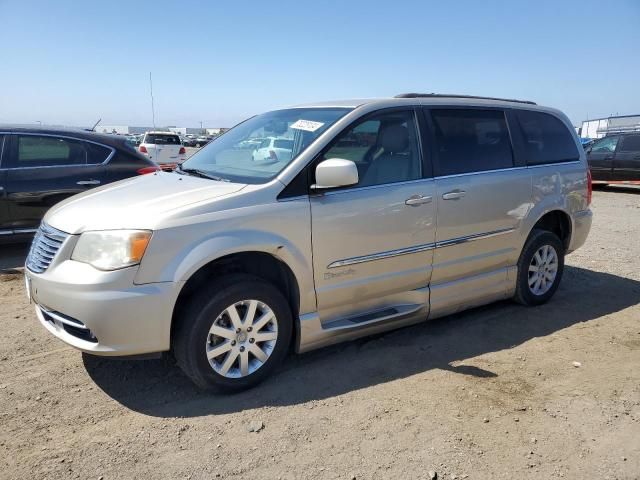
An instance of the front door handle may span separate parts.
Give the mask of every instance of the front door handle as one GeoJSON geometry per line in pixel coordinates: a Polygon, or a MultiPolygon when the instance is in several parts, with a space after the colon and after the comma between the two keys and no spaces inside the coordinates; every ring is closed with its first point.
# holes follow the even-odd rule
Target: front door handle
{"type": "Polygon", "coordinates": [[[77,182],[77,185],[100,185],[101,182],[98,180],[82,180],[77,182]]]}
{"type": "Polygon", "coordinates": [[[443,200],[457,200],[463,198],[466,194],[466,192],[461,190],[453,190],[455,191],[448,192],[442,195],[443,200]]]}
{"type": "Polygon", "coordinates": [[[432,202],[432,197],[430,196],[424,196],[417,194],[418,195],[413,195],[405,201],[405,204],[411,206],[417,206],[430,203],[432,202]]]}

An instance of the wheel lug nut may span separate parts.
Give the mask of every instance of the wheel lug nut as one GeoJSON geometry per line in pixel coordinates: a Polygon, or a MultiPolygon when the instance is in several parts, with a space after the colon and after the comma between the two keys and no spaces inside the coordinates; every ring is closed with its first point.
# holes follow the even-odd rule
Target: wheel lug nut
{"type": "Polygon", "coordinates": [[[240,347],[240,352],[244,352],[245,351],[245,347],[243,346],[240,347]]]}
{"type": "Polygon", "coordinates": [[[252,330],[252,327],[248,327],[247,330],[249,332],[253,331],[252,330]]]}
{"type": "Polygon", "coordinates": [[[236,333],[240,333],[241,329],[239,328],[237,328],[236,331],[236,333]]]}
{"type": "Polygon", "coordinates": [[[231,343],[232,346],[235,346],[236,345],[236,341],[234,340],[232,340],[231,343]]]}
{"type": "Polygon", "coordinates": [[[249,341],[249,343],[253,343],[252,344],[255,342],[254,338],[250,338],[249,341]]]}

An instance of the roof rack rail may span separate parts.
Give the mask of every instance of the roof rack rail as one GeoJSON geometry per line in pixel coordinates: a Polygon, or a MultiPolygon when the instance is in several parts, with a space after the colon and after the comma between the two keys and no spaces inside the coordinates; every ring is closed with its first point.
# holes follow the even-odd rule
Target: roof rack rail
{"type": "Polygon", "coordinates": [[[532,105],[536,105],[536,103],[532,101],[512,99],[498,98],[494,97],[476,96],[470,95],[448,94],[424,93],[405,93],[394,96],[394,98],[456,98],[471,99],[494,100],[511,102],[528,104],[532,105]]]}

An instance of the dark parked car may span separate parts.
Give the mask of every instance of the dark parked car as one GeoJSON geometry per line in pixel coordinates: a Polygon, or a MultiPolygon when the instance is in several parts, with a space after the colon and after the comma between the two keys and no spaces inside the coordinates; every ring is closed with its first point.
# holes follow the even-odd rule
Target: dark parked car
{"type": "Polygon", "coordinates": [[[124,136],[106,135],[88,131],[59,129],[12,127],[0,126],[0,239],[19,240],[34,233],[46,211],[55,204],[68,197],[95,187],[126,178],[159,170],[157,165],[137,152],[124,136]]]}
{"type": "Polygon", "coordinates": [[[640,132],[634,133],[611,135],[597,140],[586,150],[587,158],[592,174],[593,181],[597,183],[608,184],[606,183],[640,184],[640,132]]]}

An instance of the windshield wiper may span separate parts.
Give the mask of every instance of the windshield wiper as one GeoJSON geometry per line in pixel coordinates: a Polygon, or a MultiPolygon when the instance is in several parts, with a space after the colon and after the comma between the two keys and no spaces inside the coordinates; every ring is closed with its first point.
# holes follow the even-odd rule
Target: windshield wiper
{"type": "Polygon", "coordinates": [[[178,173],[197,176],[203,178],[210,179],[216,181],[229,182],[229,180],[222,177],[216,176],[199,169],[189,168],[184,168],[179,165],[175,169],[178,173]]]}

